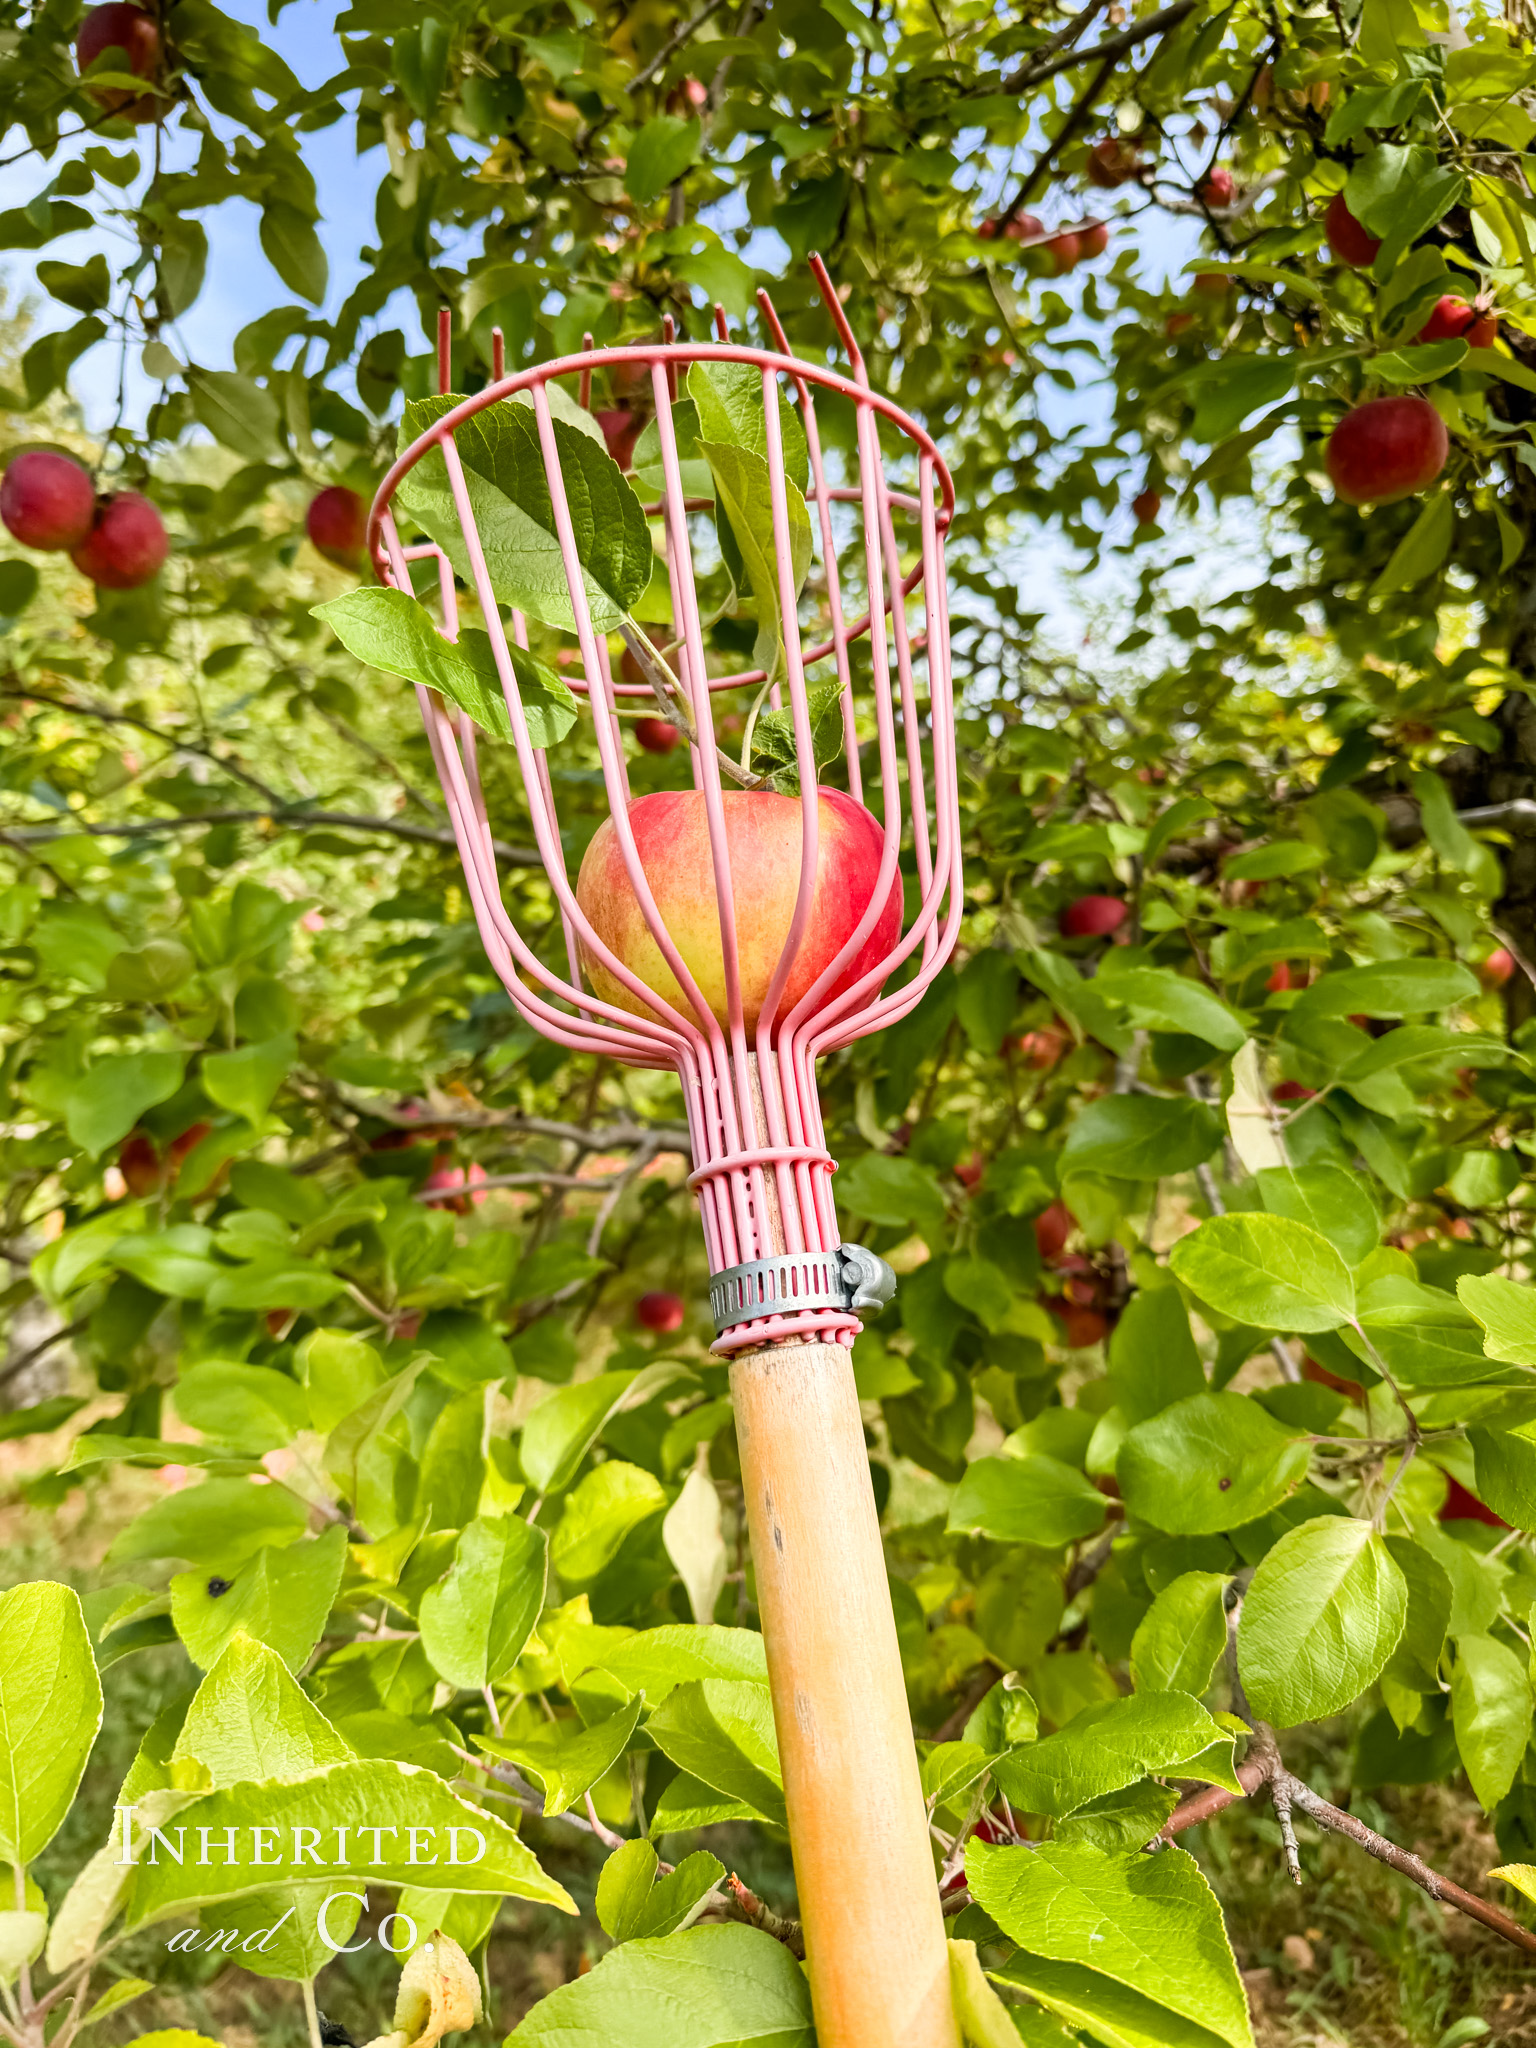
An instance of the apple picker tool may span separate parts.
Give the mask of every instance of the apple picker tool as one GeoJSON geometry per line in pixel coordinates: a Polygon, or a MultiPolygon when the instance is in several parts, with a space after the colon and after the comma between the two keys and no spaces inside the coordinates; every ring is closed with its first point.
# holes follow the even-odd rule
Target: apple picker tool
{"type": "MultiPolygon", "coordinates": [[[[953,949],[962,906],[953,701],[944,559],[954,488],[931,436],[871,386],[853,332],[821,262],[811,265],[849,373],[794,357],[767,294],[758,295],[769,347],[734,342],[718,308],[714,340],[612,347],[506,374],[442,409],[386,476],[370,515],[367,544],[381,580],[409,591],[412,561],[435,561],[447,637],[459,634],[455,574],[473,593],[504,699],[537,847],[564,926],[565,974],[550,968],[506,911],[477,759],[495,741],[428,687],[417,692],[485,951],[523,1019],[564,1046],[678,1074],[686,1104],[719,1354],[729,1357],[753,1556],[818,2036],[823,2048],[958,2048],[939,1899],[850,1356],[861,1315],[889,1301],[895,1278],[872,1252],[841,1242],[815,1079],[816,1060],[910,1013],[953,949]],[[496,492],[486,473],[515,446],[536,478],[549,546],[540,620],[576,643],[575,688],[591,714],[610,809],[577,875],[568,873],[536,704],[526,616],[498,588],[497,550],[480,531],[496,492]],[[606,466],[594,483],[585,405],[594,371],[648,384],[655,417],[631,486],[606,466]],[[721,550],[758,614],[754,667],[711,675],[694,569],[721,550]],[[693,788],[631,798],[618,709],[637,697],[686,738],[693,788]],[[669,600],[637,625],[598,558],[605,517],[649,526],[669,600]],[[721,746],[713,703],[721,691],[749,692],[779,751],[773,785],[721,746]],[[817,783],[820,713],[844,738],[837,787],[817,783]],[[818,432],[818,395],[855,427],[834,452],[818,432]],[[615,633],[631,657],[616,679],[609,656],[615,633]]],[[[447,316],[439,333],[439,388],[450,385],[447,316]]]]}

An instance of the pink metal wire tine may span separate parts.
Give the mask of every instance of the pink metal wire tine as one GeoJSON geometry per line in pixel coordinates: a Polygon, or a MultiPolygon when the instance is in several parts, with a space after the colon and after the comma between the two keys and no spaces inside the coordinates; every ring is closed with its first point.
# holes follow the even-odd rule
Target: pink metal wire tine
{"type": "Polygon", "coordinates": [[[451,346],[451,312],[448,307],[439,308],[437,323],[437,368],[439,395],[447,395],[452,387],[451,346]]]}
{"type": "MultiPolygon", "coordinates": [[[[807,438],[813,497],[816,504],[832,629],[831,645],[842,690],[841,715],[843,720],[846,770],[849,791],[856,801],[863,802],[862,781],[851,670],[839,572],[830,511],[831,499],[826,480],[811,385],[803,378],[795,379],[807,438]]],[[[757,296],[760,309],[781,354],[788,356],[792,351],[768,291],[760,287],[757,296]]]]}
{"type": "Polygon", "coordinates": [[[868,380],[864,359],[851,326],[847,319],[841,299],[819,254],[812,254],[809,259],[809,266],[840,337],[855,379],[859,384],[867,386],[868,380]]]}
{"type": "MultiPolygon", "coordinates": [[[[445,638],[460,630],[453,565],[437,541],[404,549],[390,507],[402,477],[429,455],[444,464],[472,588],[502,683],[534,846],[562,922],[565,974],[546,963],[517,929],[517,892],[503,889],[477,758],[485,737],[430,689],[417,694],[486,954],[520,1015],[538,1031],[575,1049],[630,1064],[674,1069],[682,1086],[707,1256],[715,1274],[760,1257],[827,1259],[839,1243],[832,1173],[815,1082],[816,1058],[912,1011],[953,948],[961,916],[959,807],[944,549],[954,489],[929,433],[871,388],[841,303],[820,260],[812,266],[854,376],[795,358],[767,294],[758,297],[773,350],[732,344],[723,308],[714,308],[712,340],[680,344],[669,313],[660,343],[593,351],[506,376],[503,337],[492,330],[492,385],[444,413],[390,468],[370,516],[367,542],[381,580],[409,592],[412,560],[435,561],[445,638]],[[588,405],[595,371],[632,363],[649,370],[661,453],[663,495],[647,516],[659,518],[674,620],[671,658],[698,738],[688,763],[708,830],[720,935],[725,1014],[716,1018],[668,928],[640,859],[617,698],[647,694],[647,686],[615,682],[606,633],[597,630],[576,540],[547,386],[574,373],[588,405]],[[689,523],[709,502],[686,500],[672,411],[680,375],[696,362],[750,365],[760,379],[783,658],[774,673],[787,697],[799,771],[799,873],[793,910],[749,1042],[728,815],[745,797],[724,787],[714,732],[713,695],[769,680],[761,670],[710,676],[689,523]],[[616,842],[643,918],[681,994],[680,1007],[654,992],[596,936],[567,872],[548,750],[533,746],[511,652],[530,653],[530,622],[517,611],[505,622],[480,537],[457,431],[482,410],[526,394],[531,399],[581,667],[571,684],[589,703],[616,842]],[[850,792],[863,800],[851,643],[866,631],[882,836],[877,881],[850,937],[787,1011],[784,1001],[811,927],[824,823],[815,770],[807,678],[830,655],[842,704],[850,792]],[[792,553],[794,506],[779,399],[779,378],[791,379],[805,432],[830,638],[807,647],[792,553]],[[816,391],[836,391],[856,406],[858,478],[830,483],[817,423],[816,391]],[[918,866],[918,906],[884,957],[841,988],[901,881],[904,845],[918,866]],[[858,559],[841,518],[861,527],[868,614],[848,624],[841,553],[858,559]],[[917,456],[918,492],[892,486],[880,440],[884,421],[917,456]],[[599,965],[637,1009],[622,1008],[582,982],[599,965]],[[898,518],[918,522],[917,565],[904,573],[898,518]],[[920,584],[924,631],[914,637],[903,606],[920,584]],[[920,644],[927,667],[926,722],[913,663],[920,644]]],[[[858,1320],[845,1308],[813,1308],[788,1296],[724,1330],[715,1347],[721,1354],[792,1335],[852,1343],[858,1320]]],[[[452,377],[450,314],[438,317],[438,379],[445,395],[452,377]]]]}
{"type": "Polygon", "coordinates": [[[505,337],[502,329],[497,325],[491,331],[492,357],[492,374],[493,382],[499,382],[505,377],[505,337]]]}

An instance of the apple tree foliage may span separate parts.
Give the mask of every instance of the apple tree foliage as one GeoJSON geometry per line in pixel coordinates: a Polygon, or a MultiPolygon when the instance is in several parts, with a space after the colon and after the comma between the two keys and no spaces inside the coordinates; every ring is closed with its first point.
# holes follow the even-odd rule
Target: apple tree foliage
{"type": "MultiPolygon", "coordinates": [[[[1536,1143],[1535,278],[1531,22],[1424,0],[1018,10],[962,4],[374,4],[339,13],[325,82],[302,86],[267,30],[175,0],[141,119],[111,116],[75,73],[73,5],[5,12],[7,175],[32,181],[0,239],[38,291],[3,365],[8,443],[56,445],[162,507],[173,551],[153,584],[94,593],[61,557],[7,551],[0,769],[0,993],[10,1468],[32,1512],[99,1502],[112,1542],[79,1590],[35,1579],[0,1595],[0,1854],[17,1881],[0,1933],[10,2039],[71,2039],[150,1986],[96,1967],[108,1943],[149,1969],[145,1928],[287,1929],[241,1966],[303,1986],[327,1963],[310,1870],[58,1860],[115,1664],[158,1656],[165,1694],[118,1794],[142,1839],[267,1823],[479,1830],[475,1864],[343,1849],[332,1865],[478,1953],[504,1900],[588,1900],[612,1953],[522,2021],[515,2039],[810,2040],[805,1984],[784,1945],[726,1915],[716,1823],[785,1826],[725,1369],[707,1353],[702,1258],[671,1081],[570,1057],[523,1030],[481,956],[405,675],[428,680],[479,717],[510,905],[554,958],[563,943],[473,640],[451,654],[423,605],[384,606],[304,541],[305,507],[325,485],[370,495],[398,442],[433,414],[437,314],[450,313],[454,389],[481,388],[499,328],[513,369],[579,348],[745,321],[764,282],[798,351],[833,360],[803,259],[823,253],[881,388],[939,437],[960,494],[952,552],[968,895],[960,954],[909,1020],[823,1067],[843,1226],[902,1268],[901,1290],[854,1352],[940,1876],[970,1886],[953,1949],[967,2033],[995,2040],[997,1984],[1033,2040],[1251,2042],[1217,1889],[1181,1846],[1144,1856],[1189,1781],[1234,1790],[1245,1747],[1341,1715],[1359,1786],[1464,1777],[1517,1880],[1536,1857],[1530,1634],[1536,1587],[1536,1321],[1526,1169],[1536,1143]],[[1393,393],[1423,397],[1449,428],[1449,461],[1420,495],[1361,511],[1330,496],[1323,449],[1348,408],[1393,393]],[[235,206],[258,211],[264,271],[227,357],[195,361],[183,334],[235,206]],[[306,140],[339,130],[375,192],[368,245],[337,248],[306,140]],[[1041,590],[1071,554],[1103,572],[1079,647],[1041,590]],[[88,432],[69,385],[115,350],[134,371],[88,432]],[[1422,339],[1443,298],[1497,310],[1496,335],[1422,339]],[[1084,895],[1126,906],[1109,935],[1063,938],[1061,913],[1084,895]],[[1339,261],[1322,226],[1339,194],[1376,254],[1339,261]],[[640,1330],[632,1304],[661,1289],[690,1305],[675,1336],[640,1330]],[[1053,239],[1099,220],[1112,238],[1066,277],[1053,239]]],[[[656,624],[641,506],[603,441],[646,440],[648,393],[603,371],[560,435],[597,508],[579,537],[619,619],[656,624]]],[[[532,600],[509,512],[509,577],[536,621],[526,678],[573,854],[601,815],[595,749],[562,678],[570,635],[532,600]]],[[[741,544],[715,586],[714,650],[734,666],[763,630],[741,544]]],[[[682,756],[634,753],[636,790],[677,785],[682,756]]],[[[821,413],[835,463],[849,420],[821,413]]]]}

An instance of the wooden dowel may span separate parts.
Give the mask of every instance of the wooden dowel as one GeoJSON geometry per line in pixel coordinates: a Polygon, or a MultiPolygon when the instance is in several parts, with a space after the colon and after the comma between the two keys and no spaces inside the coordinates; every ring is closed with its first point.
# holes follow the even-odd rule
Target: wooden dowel
{"type": "Polygon", "coordinates": [[[838,1345],[790,1343],[736,1358],[731,1376],[758,1603],[764,1634],[819,2048],[960,2048],[949,1984],[946,1940],[850,1352],[838,1345]]]}

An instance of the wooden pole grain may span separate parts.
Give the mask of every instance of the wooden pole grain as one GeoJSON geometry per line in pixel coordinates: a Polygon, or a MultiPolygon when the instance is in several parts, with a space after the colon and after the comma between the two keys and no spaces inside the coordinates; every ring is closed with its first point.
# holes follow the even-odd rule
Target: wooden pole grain
{"type": "Polygon", "coordinates": [[[731,1377],[757,1595],[765,1643],[819,2048],[960,2048],[950,1989],[946,1940],[850,1352],[836,1344],[791,1342],[737,1356],[731,1377]]]}

